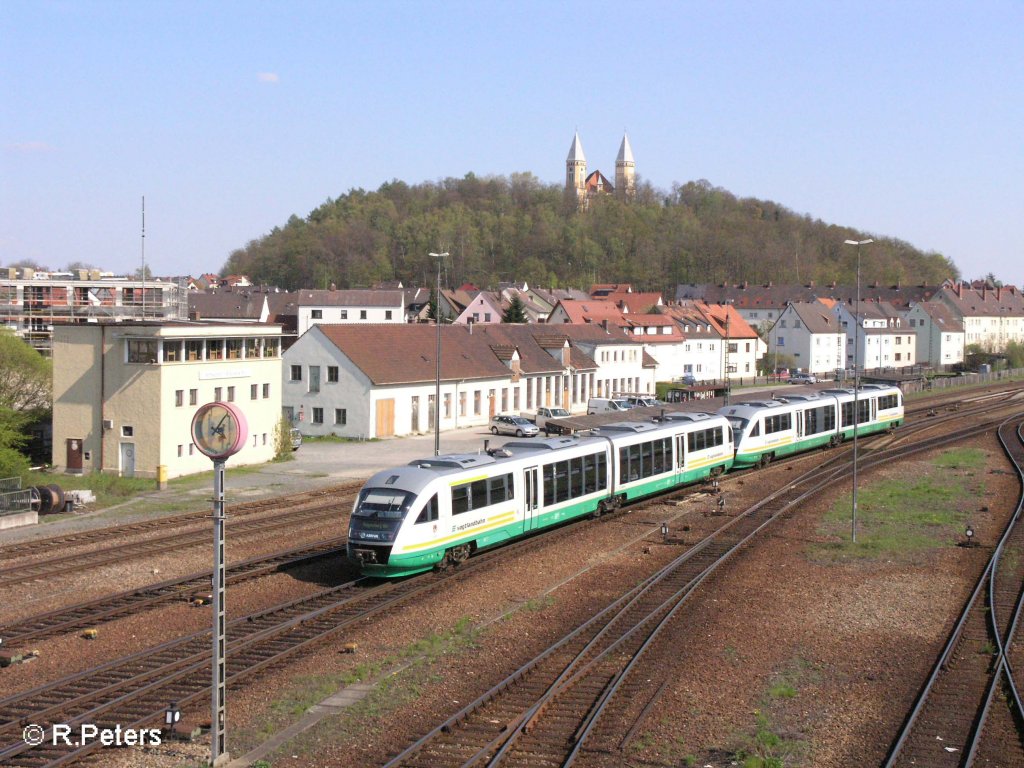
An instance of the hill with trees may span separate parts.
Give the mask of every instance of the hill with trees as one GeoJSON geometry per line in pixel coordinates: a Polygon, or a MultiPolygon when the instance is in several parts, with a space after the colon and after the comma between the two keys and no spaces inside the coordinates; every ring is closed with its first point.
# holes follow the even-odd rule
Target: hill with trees
{"type": "Polygon", "coordinates": [[[583,212],[561,186],[542,184],[533,174],[523,173],[507,177],[467,177],[413,185],[394,180],[369,193],[359,188],[323,203],[303,219],[294,214],[283,226],[233,252],[224,267],[224,274],[247,274],[254,282],[286,288],[367,287],[386,280],[401,280],[407,284],[432,284],[436,266],[429,252],[448,251],[445,284],[495,286],[502,281],[523,281],[542,287],[586,287],[595,282],[629,282],[645,290],[671,291],[677,283],[855,282],[856,253],[842,241],[872,236],[877,243],[862,250],[862,281],[889,284],[937,283],[960,274],[951,261],[939,253],[925,253],[898,239],[865,233],[796,213],[775,202],[738,197],[703,180],[675,186],[668,194],[641,183],[632,201],[604,194],[592,198],[583,212]]]}

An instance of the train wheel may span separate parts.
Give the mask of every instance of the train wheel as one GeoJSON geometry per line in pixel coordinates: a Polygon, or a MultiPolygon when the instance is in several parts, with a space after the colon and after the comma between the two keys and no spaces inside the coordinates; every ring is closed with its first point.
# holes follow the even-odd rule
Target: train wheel
{"type": "Polygon", "coordinates": [[[765,453],[760,457],[759,462],[759,467],[763,468],[767,467],[770,463],[772,459],[772,455],[769,453],[765,453]]]}
{"type": "Polygon", "coordinates": [[[445,552],[444,556],[440,562],[436,566],[437,570],[446,570],[449,568],[454,567],[467,560],[472,552],[472,547],[469,543],[449,548],[445,552]]]}

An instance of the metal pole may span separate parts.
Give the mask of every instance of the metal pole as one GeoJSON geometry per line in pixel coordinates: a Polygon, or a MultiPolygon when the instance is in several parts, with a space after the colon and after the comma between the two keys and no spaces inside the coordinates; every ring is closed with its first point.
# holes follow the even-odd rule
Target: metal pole
{"type": "Polygon", "coordinates": [[[845,244],[857,246],[856,296],[854,310],[854,362],[855,374],[854,412],[852,496],[852,508],[851,535],[852,543],[856,544],[857,538],[858,482],[858,443],[859,421],[859,315],[861,268],[861,246],[874,242],[871,238],[858,241],[846,240],[845,244]]]}
{"type": "Polygon", "coordinates": [[[225,593],[224,479],[225,473],[225,459],[214,459],[214,495],[213,504],[214,538],[213,603],[213,634],[211,725],[211,766],[229,760],[225,747],[226,733],[226,697],[225,628],[226,624],[225,593]]]}
{"type": "Polygon", "coordinates": [[[442,253],[430,253],[429,255],[437,259],[437,274],[434,312],[436,329],[435,372],[434,435],[434,455],[439,456],[439,433],[440,411],[441,406],[440,399],[441,340],[440,280],[442,259],[448,256],[448,252],[442,253]]]}
{"type": "Polygon", "coordinates": [[[860,247],[858,243],[857,252],[856,294],[854,316],[855,321],[854,354],[855,380],[854,407],[853,463],[852,486],[852,507],[851,540],[855,544],[857,540],[857,520],[858,500],[857,496],[858,482],[858,443],[859,421],[859,321],[860,283],[860,270],[861,266],[860,247]]]}

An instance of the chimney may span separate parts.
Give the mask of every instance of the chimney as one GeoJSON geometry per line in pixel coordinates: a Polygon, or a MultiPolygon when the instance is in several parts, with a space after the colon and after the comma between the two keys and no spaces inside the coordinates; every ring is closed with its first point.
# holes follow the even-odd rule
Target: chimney
{"type": "Polygon", "coordinates": [[[561,363],[564,368],[569,367],[570,363],[570,349],[567,341],[563,346],[561,352],[561,363]]]}

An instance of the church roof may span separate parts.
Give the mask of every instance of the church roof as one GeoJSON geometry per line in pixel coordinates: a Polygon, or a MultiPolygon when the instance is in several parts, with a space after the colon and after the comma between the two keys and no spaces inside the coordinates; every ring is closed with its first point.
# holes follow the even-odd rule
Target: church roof
{"type": "Polygon", "coordinates": [[[572,162],[576,161],[581,162],[585,162],[586,160],[580,140],[578,132],[574,135],[574,140],[569,152],[566,162],[572,162]]]}
{"type": "Polygon", "coordinates": [[[628,135],[624,134],[617,158],[617,162],[635,163],[631,147],[628,139],[628,135]]]}

